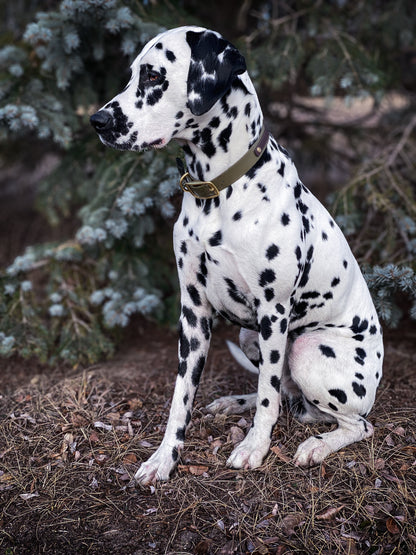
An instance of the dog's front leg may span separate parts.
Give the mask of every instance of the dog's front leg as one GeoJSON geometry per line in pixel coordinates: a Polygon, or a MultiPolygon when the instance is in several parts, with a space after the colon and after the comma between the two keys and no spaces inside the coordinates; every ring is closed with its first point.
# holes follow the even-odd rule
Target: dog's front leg
{"type": "Polygon", "coordinates": [[[205,363],[210,341],[212,321],[212,308],[195,285],[181,287],[182,308],[179,324],[179,362],[178,373],[170,412],[164,437],[160,446],[154,454],[145,462],[141,466],[135,476],[136,480],[144,484],[161,480],[167,480],[178,461],[180,451],[184,443],[186,429],[191,419],[192,408],[194,399],[205,363]]]}
{"type": "MultiPolygon", "coordinates": [[[[265,315],[259,317],[260,331],[259,335],[260,357],[258,387],[258,393],[256,403],[256,411],[252,426],[244,440],[236,447],[227,461],[227,465],[236,468],[255,468],[260,466],[269,449],[273,428],[279,415],[281,400],[281,385],[287,338],[287,321],[285,316],[265,315]]],[[[284,311],[283,305],[279,305],[281,311],[284,311]]]]}

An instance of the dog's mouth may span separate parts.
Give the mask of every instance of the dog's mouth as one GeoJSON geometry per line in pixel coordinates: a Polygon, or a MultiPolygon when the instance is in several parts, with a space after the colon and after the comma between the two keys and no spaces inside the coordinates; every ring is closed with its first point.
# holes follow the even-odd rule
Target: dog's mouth
{"type": "Polygon", "coordinates": [[[137,141],[137,132],[132,133],[126,140],[120,142],[118,137],[111,131],[109,132],[98,133],[100,139],[103,144],[109,147],[117,150],[126,151],[126,150],[139,151],[141,152],[153,149],[160,149],[164,147],[166,143],[165,139],[159,138],[153,141],[149,142],[144,142],[140,144],[137,141]]]}

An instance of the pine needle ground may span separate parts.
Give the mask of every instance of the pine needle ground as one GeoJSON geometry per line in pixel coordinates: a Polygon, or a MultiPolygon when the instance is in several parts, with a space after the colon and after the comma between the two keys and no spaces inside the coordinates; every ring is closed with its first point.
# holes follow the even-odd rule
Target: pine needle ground
{"type": "Polygon", "coordinates": [[[232,449],[250,427],[253,414],[212,417],[203,408],[216,396],[254,391],[256,379],[234,364],[225,346],[225,338],[236,339],[236,330],[222,325],[215,332],[211,353],[199,390],[193,420],[177,471],[169,482],[144,487],[136,486],[132,479],[139,464],[154,451],[163,435],[176,373],[176,335],[143,323],[136,339],[127,344],[112,361],[84,369],[59,368],[47,369],[33,363],[16,360],[3,361],[0,371],[0,493],[1,499],[0,552],[10,554],[107,554],[248,554],[403,554],[416,552],[416,509],[415,342],[416,329],[386,334],[385,374],[370,418],[375,426],[375,436],[332,455],[320,466],[307,470],[296,468],[291,461],[299,443],[322,428],[302,425],[284,411],[274,432],[271,451],[261,468],[254,471],[233,471],[224,464],[232,449]]]}

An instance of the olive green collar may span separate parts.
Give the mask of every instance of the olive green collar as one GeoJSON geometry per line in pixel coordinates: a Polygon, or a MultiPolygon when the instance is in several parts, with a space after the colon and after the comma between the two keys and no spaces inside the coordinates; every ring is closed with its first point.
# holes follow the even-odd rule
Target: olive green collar
{"type": "Polygon", "coordinates": [[[183,163],[178,158],[177,160],[179,171],[183,174],[180,180],[180,185],[183,191],[191,193],[195,198],[202,199],[209,199],[217,197],[221,191],[239,179],[256,164],[264,152],[268,142],[269,133],[263,125],[258,139],[250,148],[245,155],[225,171],[215,178],[210,181],[206,181],[194,180],[188,172],[183,173],[184,169],[183,163]]]}

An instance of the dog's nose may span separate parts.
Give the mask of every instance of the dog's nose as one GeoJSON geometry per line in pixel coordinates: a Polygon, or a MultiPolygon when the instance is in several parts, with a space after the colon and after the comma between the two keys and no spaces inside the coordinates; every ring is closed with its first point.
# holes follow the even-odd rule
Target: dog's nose
{"type": "Polygon", "coordinates": [[[111,113],[105,110],[100,110],[94,114],[90,118],[90,122],[97,132],[100,132],[111,129],[113,126],[113,119],[111,113]]]}

